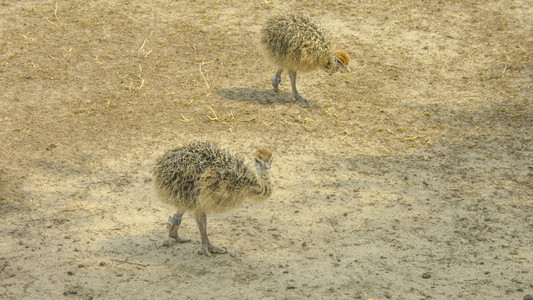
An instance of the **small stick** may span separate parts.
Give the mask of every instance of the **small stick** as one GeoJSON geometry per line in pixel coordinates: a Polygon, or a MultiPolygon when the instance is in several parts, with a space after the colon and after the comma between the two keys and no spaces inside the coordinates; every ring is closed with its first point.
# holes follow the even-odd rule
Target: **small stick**
{"type": "MultiPolygon", "coordinates": [[[[143,48],[144,48],[147,41],[147,38],[153,34],[153,31],[151,31],[148,36],[148,37],[145,38],[141,47],[139,48],[138,52],[142,52],[143,48]]],[[[144,53],[143,51],[143,55],[146,57],[151,51],[152,53],[151,49],[148,53],[144,53]]]]}
{"type": "Polygon", "coordinates": [[[213,63],[216,59],[212,59],[214,60],[208,62],[204,62],[203,59],[199,64],[199,71],[206,85],[207,92],[207,96],[211,95],[210,94],[210,90],[211,88],[209,83],[206,77],[203,73],[202,70],[201,66],[204,65],[213,63]]]}
{"type": "Polygon", "coordinates": [[[199,70],[202,77],[205,82],[207,90],[209,91],[210,87],[210,86],[207,80],[202,71],[201,66],[203,65],[203,61],[200,65],[199,63],[199,70]]]}
{"type": "Polygon", "coordinates": [[[180,121],[185,122],[190,122],[193,120],[191,119],[187,119],[183,114],[179,114],[182,116],[182,120],[180,121]]]}
{"type": "Polygon", "coordinates": [[[405,140],[414,141],[414,140],[425,137],[426,135],[421,136],[419,135],[417,136],[406,138],[403,139],[405,140]]]}
{"type": "Polygon", "coordinates": [[[57,22],[58,23],[60,23],[57,15],[58,5],[58,1],[56,0],[55,3],[54,15],[57,22]]]}
{"type": "Polygon", "coordinates": [[[147,40],[147,38],[145,38],[143,43],[139,50],[137,51],[141,52],[144,47],[147,40]]]}
{"type": "Polygon", "coordinates": [[[126,260],[122,260],[112,259],[110,260],[121,263],[125,263],[129,264],[134,265],[145,267],[148,265],[144,265],[139,263],[130,262],[126,260]]]}
{"type": "Polygon", "coordinates": [[[238,120],[241,122],[250,122],[255,120],[256,118],[257,117],[253,117],[249,119],[238,120]]]}
{"type": "Polygon", "coordinates": [[[139,71],[138,78],[141,79],[141,83],[139,87],[138,88],[139,90],[142,89],[142,88],[144,84],[144,78],[142,78],[143,69],[142,68],[142,64],[139,64],[139,71]]]}
{"type": "Polygon", "coordinates": [[[215,111],[214,111],[212,107],[209,107],[211,111],[214,115],[214,117],[209,117],[211,116],[207,115],[207,118],[212,121],[218,120],[219,119],[219,115],[218,117],[215,111]]]}

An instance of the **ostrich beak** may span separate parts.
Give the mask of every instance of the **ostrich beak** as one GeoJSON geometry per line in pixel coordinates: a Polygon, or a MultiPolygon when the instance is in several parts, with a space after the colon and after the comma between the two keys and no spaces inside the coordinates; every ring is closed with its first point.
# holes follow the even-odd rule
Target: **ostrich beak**
{"type": "Polygon", "coordinates": [[[341,64],[341,68],[340,71],[343,72],[351,73],[351,70],[348,65],[341,64]]]}

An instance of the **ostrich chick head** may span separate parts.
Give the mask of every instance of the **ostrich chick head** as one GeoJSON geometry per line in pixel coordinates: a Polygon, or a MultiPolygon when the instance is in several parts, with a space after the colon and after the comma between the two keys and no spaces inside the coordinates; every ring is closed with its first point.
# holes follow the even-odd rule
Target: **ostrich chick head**
{"type": "Polygon", "coordinates": [[[255,165],[258,170],[266,170],[270,169],[272,162],[272,152],[266,149],[258,149],[255,154],[255,157],[254,161],[255,165]]]}
{"type": "Polygon", "coordinates": [[[346,72],[351,72],[350,68],[348,67],[349,61],[350,60],[349,56],[346,52],[342,50],[339,50],[335,52],[335,53],[328,62],[325,68],[326,71],[331,74],[338,72],[340,70],[346,72]]]}

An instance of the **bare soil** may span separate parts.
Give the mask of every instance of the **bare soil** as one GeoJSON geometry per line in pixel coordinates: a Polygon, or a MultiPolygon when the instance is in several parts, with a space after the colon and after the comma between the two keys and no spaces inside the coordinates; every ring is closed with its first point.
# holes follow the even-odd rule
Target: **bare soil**
{"type": "Polygon", "coordinates": [[[0,1],[0,298],[161,299],[299,299],[522,299],[533,292],[533,39],[533,2],[526,0],[492,1],[186,1],[81,1],[0,1]],[[168,216],[175,212],[154,197],[150,172],[156,158],[171,148],[199,140],[209,140],[249,158],[257,147],[269,147],[275,156],[272,176],[276,186],[272,199],[260,204],[249,203],[228,214],[208,216],[208,230],[213,243],[227,248],[233,255],[199,256],[200,237],[192,216],[185,214],[181,233],[192,238],[189,244],[168,243],[168,216]],[[305,12],[330,32],[337,46],[350,54],[352,73],[329,75],[321,71],[298,75],[299,92],[313,104],[312,109],[291,101],[289,78],[284,76],[279,94],[270,87],[276,67],[262,57],[258,44],[258,32],[269,16],[292,10],[305,12]]]}

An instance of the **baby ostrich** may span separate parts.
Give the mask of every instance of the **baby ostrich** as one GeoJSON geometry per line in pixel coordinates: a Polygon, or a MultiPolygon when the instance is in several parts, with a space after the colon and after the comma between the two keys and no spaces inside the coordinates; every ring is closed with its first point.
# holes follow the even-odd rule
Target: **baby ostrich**
{"type": "Polygon", "coordinates": [[[177,213],[168,219],[171,224],[169,236],[180,242],[187,242],[191,239],[178,236],[178,230],[182,215],[187,211],[191,211],[194,215],[201,234],[202,246],[202,252],[207,256],[213,254],[225,254],[226,250],[212,245],[208,238],[206,228],[206,214],[227,211],[239,207],[246,198],[255,201],[264,201],[272,195],[273,185],[268,172],[272,162],[272,154],[269,150],[263,149],[257,150],[254,161],[255,169],[247,165],[242,158],[206,142],[197,142],[186,146],[169,151],[158,159],[153,171],[156,191],[161,200],[176,207],[177,213]]]}
{"type": "Polygon", "coordinates": [[[297,71],[303,71],[305,72],[320,68],[331,74],[336,73],[340,69],[344,71],[351,72],[348,66],[349,60],[349,55],[342,50],[334,51],[334,47],[327,33],[307,17],[299,14],[289,14],[270,18],[261,32],[261,42],[266,54],[279,68],[273,79],[272,85],[276,91],[279,91],[278,86],[281,81],[281,74],[283,69],[287,69],[290,76],[293,96],[296,101],[301,101],[309,105],[306,99],[300,96],[296,88],[296,75],[297,71]]]}

